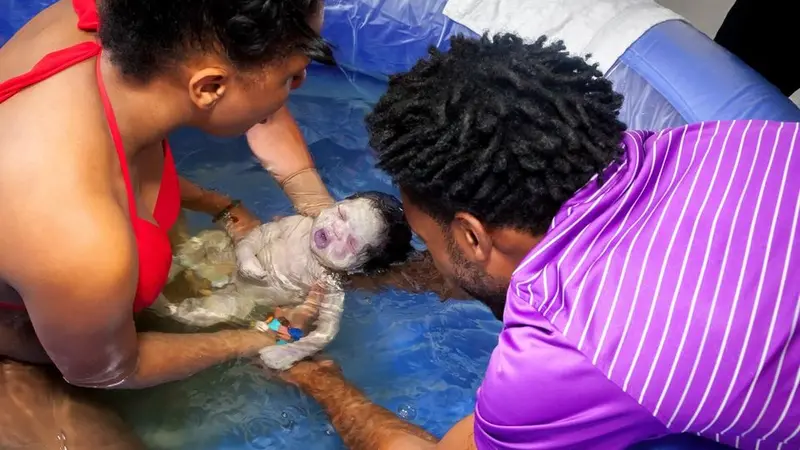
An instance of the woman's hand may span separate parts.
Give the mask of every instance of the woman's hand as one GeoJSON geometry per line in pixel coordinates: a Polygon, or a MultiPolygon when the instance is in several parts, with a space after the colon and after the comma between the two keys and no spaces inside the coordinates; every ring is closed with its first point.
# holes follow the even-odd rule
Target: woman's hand
{"type": "Polygon", "coordinates": [[[243,239],[253,230],[261,224],[261,220],[257,217],[245,207],[239,204],[229,210],[222,219],[222,223],[225,230],[231,237],[236,244],[243,239]]]}
{"type": "Polygon", "coordinates": [[[263,167],[269,171],[278,183],[282,183],[286,177],[300,170],[315,166],[313,160],[305,142],[302,132],[286,107],[279,109],[266,123],[256,125],[247,132],[246,137],[251,150],[263,167]]]}
{"type": "Polygon", "coordinates": [[[233,200],[227,196],[212,190],[207,190],[180,176],[180,186],[182,207],[193,211],[206,213],[211,216],[215,222],[219,222],[236,243],[244,238],[247,234],[262,222],[239,201],[233,200]]]}
{"type": "Polygon", "coordinates": [[[264,167],[279,184],[299,214],[315,217],[322,209],[332,206],[334,201],[316,170],[310,153],[303,138],[302,132],[286,107],[280,110],[264,124],[258,124],[248,131],[247,138],[250,149],[264,167]]]}

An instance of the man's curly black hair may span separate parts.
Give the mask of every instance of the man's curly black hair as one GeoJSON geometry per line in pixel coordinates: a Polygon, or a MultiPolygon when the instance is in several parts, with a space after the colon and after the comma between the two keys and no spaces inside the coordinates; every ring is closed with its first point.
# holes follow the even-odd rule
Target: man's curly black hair
{"type": "Polygon", "coordinates": [[[148,81],[153,75],[170,69],[175,63],[183,61],[190,51],[210,51],[219,52],[240,69],[257,68],[299,52],[318,62],[333,64],[332,48],[308,25],[309,18],[321,12],[322,0],[101,0],[99,4],[101,25],[99,31],[100,41],[122,73],[142,81],[148,81]]]}
{"type": "Polygon", "coordinates": [[[568,55],[562,42],[547,44],[544,36],[530,44],[511,34],[499,34],[492,38],[486,35],[479,39],[454,37],[449,52],[430,49],[430,57],[419,62],[407,73],[390,77],[388,90],[367,118],[371,145],[378,153],[378,164],[416,205],[442,224],[448,224],[459,211],[470,213],[490,227],[507,227],[540,235],[545,233],[562,204],[621,154],[621,138],[626,126],[617,119],[623,99],[598,69],[581,58],[568,55]]]}

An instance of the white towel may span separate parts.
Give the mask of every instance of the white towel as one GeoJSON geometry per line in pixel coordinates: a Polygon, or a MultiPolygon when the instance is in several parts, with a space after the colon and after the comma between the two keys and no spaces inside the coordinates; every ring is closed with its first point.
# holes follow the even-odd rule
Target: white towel
{"type": "Polygon", "coordinates": [[[446,16],[480,34],[485,33],[512,32],[527,40],[534,40],[545,34],[551,41],[562,40],[570,53],[579,56],[593,55],[589,62],[597,62],[601,71],[605,73],[636,40],[654,25],[671,19],[683,19],[679,15],[659,5],[654,0],[449,0],[443,11],[446,16]]]}

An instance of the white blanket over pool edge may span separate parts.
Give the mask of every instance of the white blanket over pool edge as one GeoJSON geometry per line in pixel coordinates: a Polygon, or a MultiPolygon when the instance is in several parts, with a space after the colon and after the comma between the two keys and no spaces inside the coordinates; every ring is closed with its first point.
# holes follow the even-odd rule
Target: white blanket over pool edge
{"type": "Polygon", "coordinates": [[[593,55],[589,61],[598,63],[601,71],[605,74],[620,56],[643,34],[658,23],[682,17],[652,0],[449,0],[443,11],[446,16],[480,34],[485,33],[512,32],[527,40],[534,40],[545,34],[551,41],[563,40],[569,52],[579,56],[593,55]]]}

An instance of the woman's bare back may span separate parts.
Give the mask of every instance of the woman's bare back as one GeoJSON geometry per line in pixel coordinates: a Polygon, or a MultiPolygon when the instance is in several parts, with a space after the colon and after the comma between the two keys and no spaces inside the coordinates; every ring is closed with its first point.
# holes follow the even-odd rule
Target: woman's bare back
{"type": "MultiPolygon", "coordinates": [[[[39,210],[61,217],[85,214],[82,210],[99,198],[112,205],[112,214],[127,214],[127,197],[118,159],[103,110],[96,79],[95,62],[93,58],[67,69],[25,89],[0,104],[0,122],[5,126],[0,138],[0,200],[9,216],[19,216],[21,211],[39,210]],[[66,191],[72,193],[69,197],[59,194],[66,191]]],[[[49,53],[94,39],[94,35],[78,30],[76,25],[78,20],[69,0],[62,0],[36,16],[0,49],[0,82],[24,74],[49,53]]],[[[46,253],[37,258],[36,267],[20,267],[18,256],[9,256],[10,243],[28,240],[45,240],[57,246],[60,239],[68,239],[70,230],[64,228],[60,234],[43,236],[38,223],[42,221],[6,222],[0,226],[0,243],[7,256],[0,261],[0,303],[22,307],[22,298],[7,279],[21,270],[41,272],[57,261],[48,261],[46,253]]],[[[9,356],[26,361],[41,362],[44,354],[24,311],[0,307],[0,357],[9,356]]],[[[162,152],[127,149],[130,156],[129,163],[134,187],[138,186],[137,207],[143,219],[152,221],[152,210],[158,195],[163,164],[162,152]]],[[[71,232],[86,233],[78,229],[71,232]]]]}

